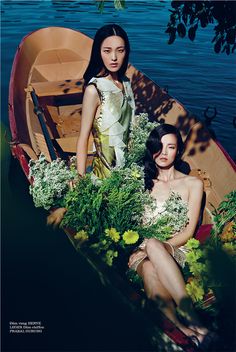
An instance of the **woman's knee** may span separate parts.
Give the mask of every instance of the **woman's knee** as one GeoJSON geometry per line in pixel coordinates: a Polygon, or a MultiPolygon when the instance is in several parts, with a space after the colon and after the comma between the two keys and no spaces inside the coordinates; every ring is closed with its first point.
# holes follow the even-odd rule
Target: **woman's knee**
{"type": "Polygon", "coordinates": [[[146,259],[146,261],[145,259],[141,265],[139,266],[137,271],[139,275],[143,279],[144,283],[149,283],[151,279],[151,282],[156,281],[158,278],[157,273],[153,266],[153,265],[150,260],[146,259]]]}
{"type": "Polygon", "coordinates": [[[162,242],[154,238],[150,238],[147,242],[146,246],[146,250],[147,254],[151,254],[153,251],[157,252],[157,251],[161,253],[161,252],[166,251],[166,250],[162,242]]]}

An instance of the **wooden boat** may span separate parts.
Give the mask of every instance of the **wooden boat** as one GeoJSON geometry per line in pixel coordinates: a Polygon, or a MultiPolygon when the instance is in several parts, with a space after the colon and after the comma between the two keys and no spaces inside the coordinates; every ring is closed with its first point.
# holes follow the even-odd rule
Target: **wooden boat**
{"type": "MultiPolygon", "coordinates": [[[[27,177],[29,172],[28,163],[29,159],[37,159],[40,153],[44,153],[49,162],[52,158],[47,138],[53,145],[53,151],[54,155],[65,158],[76,153],[76,142],[80,127],[81,106],[83,94],[83,74],[87,66],[91,51],[92,39],[78,31],[61,27],[49,27],[35,31],[24,37],[17,49],[13,64],[10,82],[9,95],[9,118],[12,137],[11,146],[11,153],[18,159],[22,169],[27,177]],[[44,117],[40,124],[39,115],[44,117]],[[39,106],[35,109],[35,99],[39,106]]],[[[212,223],[212,208],[218,206],[226,194],[235,189],[236,179],[235,172],[236,168],[234,162],[218,142],[212,139],[207,129],[179,102],[162,89],[154,82],[130,64],[127,74],[131,81],[136,103],[136,113],[147,112],[150,119],[172,124],[178,127],[186,144],[184,159],[189,165],[191,169],[191,173],[203,179],[206,197],[202,223],[198,236],[202,239],[209,234],[209,229],[212,223]]],[[[193,343],[166,318],[160,314],[154,314],[143,294],[138,292],[121,277],[89,251],[79,250],[98,273],[103,283],[114,287],[120,295],[131,308],[149,317],[150,337],[159,347],[163,345],[163,351],[170,351],[170,343],[179,351],[195,351],[193,343]]],[[[88,152],[90,164],[93,157],[91,135],[88,152]]],[[[65,230],[73,244],[73,234],[65,230]]]]}

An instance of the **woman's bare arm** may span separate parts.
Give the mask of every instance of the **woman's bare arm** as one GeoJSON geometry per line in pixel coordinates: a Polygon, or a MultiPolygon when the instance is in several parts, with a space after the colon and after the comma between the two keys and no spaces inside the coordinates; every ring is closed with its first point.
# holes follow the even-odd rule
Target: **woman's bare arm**
{"type": "Polygon", "coordinates": [[[98,93],[94,85],[89,85],[85,90],[83,99],[82,108],[81,125],[80,132],[77,143],[77,170],[80,175],[84,175],[86,171],[86,165],[88,146],[88,141],[96,111],[100,103],[98,93]]]}
{"type": "Polygon", "coordinates": [[[168,242],[172,245],[176,247],[179,247],[185,244],[194,234],[199,218],[202,200],[203,192],[203,185],[202,181],[197,178],[193,177],[192,177],[186,182],[188,182],[189,194],[189,199],[188,204],[189,210],[188,214],[189,218],[189,222],[188,224],[183,231],[167,241],[168,242]]]}

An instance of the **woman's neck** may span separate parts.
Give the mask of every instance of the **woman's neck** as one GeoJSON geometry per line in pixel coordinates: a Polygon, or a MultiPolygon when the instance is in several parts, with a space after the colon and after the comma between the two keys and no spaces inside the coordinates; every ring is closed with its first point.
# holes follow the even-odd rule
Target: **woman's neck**
{"type": "Polygon", "coordinates": [[[176,177],[176,169],[175,171],[174,166],[170,167],[172,168],[166,169],[162,169],[158,168],[158,173],[157,180],[164,182],[166,182],[166,183],[175,179],[176,177]]]}
{"type": "Polygon", "coordinates": [[[107,76],[109,77],[115,82],[119,82],[118,75],[117,73],[111,73],[107,76]]]}

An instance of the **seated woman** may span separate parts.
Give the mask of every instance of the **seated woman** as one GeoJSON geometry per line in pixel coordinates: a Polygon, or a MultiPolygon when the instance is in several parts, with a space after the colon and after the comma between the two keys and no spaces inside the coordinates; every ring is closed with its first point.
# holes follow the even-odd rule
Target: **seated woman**
{"type": "MultiPolygon", "coordinates": [[[[147,239],[140,245],[139,250],[135,252],[130,256],[129,263],[129,267],[135,269],[143,280],[145,292],[149,298],[160,302],[160,308],[169,319],[198,345],[206,341],[206,334],[209,337],[208,331],[200,322],[185,289],[185,283],[181,272],[180,267],[184,265],[185,255],[185,244],[194,234],[199,217],[203,192],[203,184],[198,178],[184,174],[178,170],[178,166],[181,160],[181,156],[183,151],[183,143],[179,132],[174,126],[167,124],[161,124],[152,131],[146,143],[146,150],[144,160],[145,182],[146,189],[150,190],[150,194],[156,201],[156,205],[155,214],[150,214],[157,217],[163,210],[163,206],[172,192],[179,194],[183,202],[187,202],[189,222],[184,229],[165,242],[161,242],[155,238],[147,239]],[[185,326],[179,319],[176,312],[176,306],[183,316],[188,317],[188,326],[185,326]]],[[[145,219],[151,216],[149,214],[145,214],[145,219]]]]}

